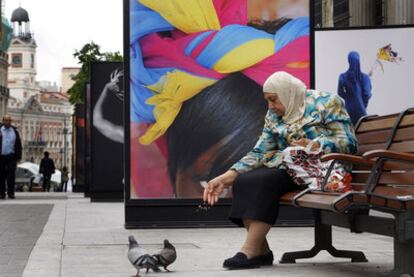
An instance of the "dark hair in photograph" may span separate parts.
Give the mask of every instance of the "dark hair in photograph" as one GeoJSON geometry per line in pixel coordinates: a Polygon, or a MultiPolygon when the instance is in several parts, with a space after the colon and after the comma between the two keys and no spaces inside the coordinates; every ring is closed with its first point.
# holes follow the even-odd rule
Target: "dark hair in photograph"
{"type": "Polygon", "coordinates": [[[249,23],[248,26],[250,26],[256,29],[264,31],[271,34],[275,34],[277,30],[278,30],[281,28],[290,21],[291,21],[291,19],[285,18],[281,18],[274,21],[270,21],[254,22],[249,23]]]}
{"type": "Polygon", "coordinates": [[[212,166],[207,174],[203,179],[208,180],[225,172],[237,161],[250,151],[258,139],[262,130],[267,107],[266,102],[263,97],[262,87],[241,73],[234,73],[206,88],[193,98],[185,102],[179,114],[167,132],[168,152],[168,163],[169,175],[174,186],[178,170],[189,168],[203,152],[218,144],[220,144],[213,158],[212,166]]]}
{"type": "MultiPolygon", "coordinates": [[[[206,88],[197,95],[184,103],[182,109],[167,133],[168,155],[168,169],[170,178],[174,188],[176,183],[176,175],[179,170],[191,167],[200,155],[213,146],[218,146],[210,169],[205,176],[199,176],[200,180],[209,180],[223,173],[252,149],[259,137],[264,125],[264,120],[267,110],[267,105],[264,99],[261,86],[241,73],[233,73],[214,84],[206,88]]],[[[286,18],[282,18],[275,21],[267,22],[250,23],[249,26],[273,34],[291,20],[286,18]]],[[[167,31],[163,36],[169,36],[167,31]]]]}

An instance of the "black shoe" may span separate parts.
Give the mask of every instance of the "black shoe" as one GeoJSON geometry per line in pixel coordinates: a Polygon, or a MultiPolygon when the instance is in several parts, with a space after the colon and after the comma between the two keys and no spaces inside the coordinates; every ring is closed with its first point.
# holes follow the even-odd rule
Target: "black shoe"
{"type": "Polygon", "coordinates": [[[246,255],[244,253],[238,252],[236,255],[231,258],[225,260],[223,264],[224,269],[225,268],[232,269],[244,269],[257,268],[263,265],[262,256],[259,256],[248,259],[246,255]]]}
{"type": "Polygon", "coordinates": [[[8,198],[11,199],[15,199],[15,196],[13,195],[8,195],[8,198]]]}
{"type": "Polygon", "coordinates": [[[272,251],[271,251],[268,253],[260,256],[257,258],[260,258],[262,262],[262,265],[266,266],[270,266],[273,265],[274,257],[272,251]]]}

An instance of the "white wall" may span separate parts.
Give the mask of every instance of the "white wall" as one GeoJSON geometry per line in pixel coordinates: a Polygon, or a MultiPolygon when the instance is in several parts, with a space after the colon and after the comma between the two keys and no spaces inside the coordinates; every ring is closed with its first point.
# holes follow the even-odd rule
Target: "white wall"
{"type": "Polygon", "coordinates": [[[315,35],[315,50],[316,88],[320,90],[336,93],[340,73],[345,72],[348,68],[347,56],[350,51],[355,51],[359,52],[361,59],[361,68],[363,72],[368,73],[375,61],[378,49],[392,42],[392,47],[405,61],[399,64],[384,62],[384,74],[378,66],[371,79],[373,95],[368,106],[368,114],[387,114],[401,111],[406,108],[414,107],[414,28],[387,28],[389,29],[330,31],[318,31],[315,35]]]}

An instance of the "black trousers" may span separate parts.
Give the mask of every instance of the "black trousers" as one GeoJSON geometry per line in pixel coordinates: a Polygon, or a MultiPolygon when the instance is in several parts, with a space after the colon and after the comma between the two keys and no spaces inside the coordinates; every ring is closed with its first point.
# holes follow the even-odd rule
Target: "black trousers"
{"type": "Polygon", "coordinates": [[[233,186],[233,202],[229,218],[236,224],[242,227],[244,226],[243,221],[244,219],[248,219],[260,221],[273,225],[277,220],[279,208],[279,201],[281,196],[286,193],[295,190],[299,188],[285,170],[274,168],[262,167],[240,175],[239,175],[233,186]]]}
{"type": "Polygon", "coordinates": [[[63,192],[67,192],[67,185],[68,181],[62,181],[61,186],[61,191],[63,192]]]}
{"type": "Polygon", "coordinates": [[[0,155],[0,197],[4,197],[6,192],[6,182],[7,184],[7,192],[8,196],[14,196],[15,192],[15,173],[17,165],[17,162],[14,156],[15,155],[8,155],[6,156],[0,155]]]}
{"type": "Polygon", "coordinates": [[[46,191],[49,192],[50,190],[50,185],[51,175],[49,174],[43,174],[43,191],[46,192],[46,191]]]}

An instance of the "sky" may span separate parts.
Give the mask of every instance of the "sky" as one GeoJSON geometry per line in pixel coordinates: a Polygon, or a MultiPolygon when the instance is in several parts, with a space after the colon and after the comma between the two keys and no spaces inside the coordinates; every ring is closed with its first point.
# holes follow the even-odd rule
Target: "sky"
{"type": "Polygon", "coordinates": [[[36,59],[37,65],[37,81],[48,81],[57,82],[60,86],[61,80],[61,71],[62,67],[70,67],[79,66],[73,56],[75,49],[80,49],[85,44],[92,41],[100,45],[102,51],[120,51],[122,54],[123,46],[123,0],[118,0],[16,0],[3,0],[5,3],[5,9],[4,14],[10,21],[13,10],[20,6],[28,11],[30,19],[31,29],[38,46],[36,59]]]}

